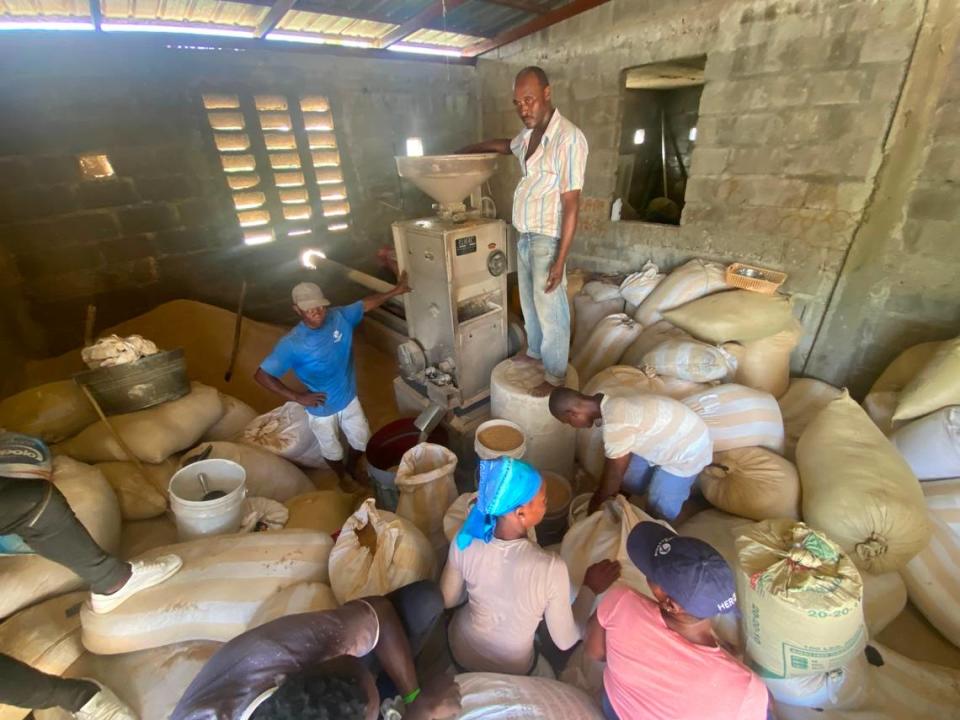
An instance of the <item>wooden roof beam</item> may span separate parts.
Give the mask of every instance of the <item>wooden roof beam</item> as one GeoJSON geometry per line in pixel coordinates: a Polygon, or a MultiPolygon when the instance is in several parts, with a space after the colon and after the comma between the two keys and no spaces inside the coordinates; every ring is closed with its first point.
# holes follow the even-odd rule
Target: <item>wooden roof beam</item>
{"type": "Polygon", "coordinates": [[[530,0],[483,0],[484,2],[511,8],[534,15],[541,15],[546,14],[547,10],[542,6],[530,0]]]}
{"type": "Polygon", "coordinates": [[[423,28],[432,21],[443,14],[444,10],[452,10],[468,0],[436,0],[423,10],[380,39],[377,47],[385,49],[423,28]]]}
{"type": "Polygon", "coordinates": [[[273,30],[282,19],[296,4],[297,0],[276,0],[262,20],[258,25],[254,32],[254,37],[259,38],[264,38],[267,34],[273,30]]]}
{"type": "Polygon", "coordinates": [[[546,13],[512,29],[503,32],[491,39],[480,42],[463,49],[463,56],[472,58],[483,54],[537,32],[562,21],[608,2],[610,0],[573,0],[567,4],[546,13]]]}

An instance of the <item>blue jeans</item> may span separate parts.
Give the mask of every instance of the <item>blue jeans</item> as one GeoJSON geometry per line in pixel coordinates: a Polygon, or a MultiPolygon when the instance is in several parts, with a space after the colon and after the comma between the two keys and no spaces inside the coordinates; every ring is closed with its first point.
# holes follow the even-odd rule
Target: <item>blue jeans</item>
{"type": "Polygon", "coordinates": [[[518,243],[518,275],[519,291],[528,344],[527,355],[543,361],[546,380],[555,385],[562,385],[566,375],[570,341],[570,314],[566,291],[566,277],[565,272],[561,284],[550,293],[545,292],[549,271],[556,258],[560,238],[531,233],[521,233],[518,243]]]}
{"type": "Polygon", "coordinates": [[[673,520],[678,516],[698,475],[683,477],[665,471],[662,467],[654,466],[638,455],[633,455],[622,482],[622,489],[631,494],[648,494],[648,505],[651,510],[665,520],[673,520]]]}
{"type": "Polygon", "coordinates": [[[604,687],[601,692],[601,705],[604,717],[608,720],[621,720],[613,707],[604,687]]]}

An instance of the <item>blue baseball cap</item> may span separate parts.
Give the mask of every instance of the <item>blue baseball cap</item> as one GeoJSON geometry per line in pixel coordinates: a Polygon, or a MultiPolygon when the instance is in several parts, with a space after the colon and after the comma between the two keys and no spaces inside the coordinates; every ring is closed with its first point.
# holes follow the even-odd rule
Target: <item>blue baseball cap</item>
{"type": "Polygon", "coordinates": [[[50,479],[52,472],[51,454],[45,443],[38,438],[13,432],[0,431],[0,477],[7,478],[32,479],[50,479]]]}
{"type": "Polygon", "coordinates": [[[658,585],[689,614],[699,618],[705,618],[736,612],[736,587],[733,573],[723,557],[710,545],[696,538],[680,536],[661,524],[653,522],[641,522],[634,527],[627,539],[627,552],[632,562],[649,580],[658,585]]]}

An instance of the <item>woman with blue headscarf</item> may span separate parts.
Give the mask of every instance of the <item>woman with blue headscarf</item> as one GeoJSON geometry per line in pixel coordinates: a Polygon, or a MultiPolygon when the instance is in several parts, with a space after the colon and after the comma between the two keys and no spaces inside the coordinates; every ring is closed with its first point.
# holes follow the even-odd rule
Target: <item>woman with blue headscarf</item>
{"type": "Polygon", "coordinates": [[[480,478],[476,502],[451,547],[440,585],[447,608],[458,607],[449,628],[450,650],[455,662],[462,671],[550,675],[549,665],[539,663],[534,640],[539,622],[545,618],[552,640],[563,651],[580,640],[596,595],[605,591],[619,576],[619,563],[604,561],[588,568],[582,589],[571,607],[569,573],[560,557],[539,547],[529,536],[546,514],[546,486],[536,468],[513,458],[480,461],[480,478]]]}

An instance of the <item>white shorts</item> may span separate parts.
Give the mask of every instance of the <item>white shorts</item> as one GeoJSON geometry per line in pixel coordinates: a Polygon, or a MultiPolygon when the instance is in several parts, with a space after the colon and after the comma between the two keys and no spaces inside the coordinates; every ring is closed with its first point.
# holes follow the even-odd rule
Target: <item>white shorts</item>
{"type": "Polygon", "coordinates": [[[317,416],[308,414],[309,424],[320,446],[323,457],[330,461],[341,461],[344,457],[344,450],[339,437],[339,430],[343,432],[351,448],[363,453],[370,438],[370,429],[359,400],[356,396],[342,411],[328,416],[317,416]]]}

